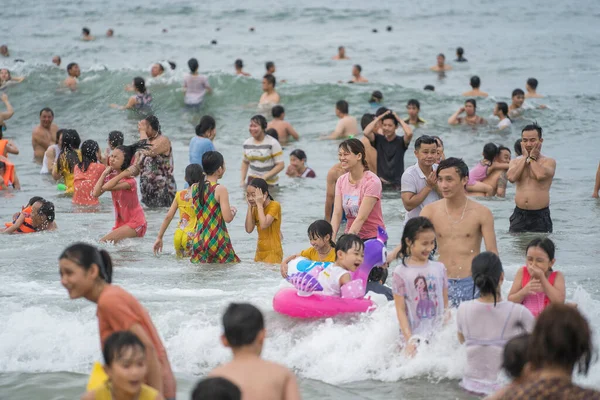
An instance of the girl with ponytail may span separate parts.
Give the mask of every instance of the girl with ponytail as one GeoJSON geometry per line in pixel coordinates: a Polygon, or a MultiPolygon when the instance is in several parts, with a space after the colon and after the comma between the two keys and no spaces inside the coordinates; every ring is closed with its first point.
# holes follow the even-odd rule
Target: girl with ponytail
{"type": "Polygon", "coordinates": [[[74,192],[74,168],[81,160],[81,153],[79,149],[81,142],[80,136],[76,130],[72,129],[64,129],[62,132],[62,137],[60,155],[52,170],[52,175],[55,180],[63,180],[66,187],[65,193],[72,195],[74,192]]]}
{"type": "Polygon", "coordinates": [[[457,314],[458,336],[460,343],[466,343],[467,351],[467,365],[460,385],[470,392],[487,395],[501,388],[504,382],[499,376],[503,355],[503,349],[506,343],[514,337],[523,334],[523,327],[527,333],[532,331],[535,321],[530,311],[522,305],[503,300],[501,293],[501,287],[504,280],[503,266],[497,255],[491,252],[484,252],[473,258],[471,270],[475,286],[480,294],[480,298],[460,303],[457,314]]]}
{"type": "Polygon", "coordinates": [[[324,220],[317,220],[308,227],[308,236],[311,246],[297,254],[292,255],[286,258],[281,264],[280,270],[283,278],[287,278],[288,267],[288,263],[298,256],[306,258],[312,261],[321,262],[336,262],[335,242],[333,240],[333,230],[331,224],[324,220]]]}
{"type": "Polygon", "coordinates": [[[148,313],[135,297],[120,287],[112,284],[113,267],[111,258],[108,252],[85,243],[75,243],[65,249],[59,257],[59,271],[62,284],[68,292],[70,299],[84,298],[97,304],[97,314],[101,343],[101,348],[112,333],[119,331],[130,331],[140,339],[146,348],[146,362],[148,369],[145,378],[145,383],[162,393],[166,399],[175,398],[176,392],[176,384],[166,352],[159,335],[148,313]]]}

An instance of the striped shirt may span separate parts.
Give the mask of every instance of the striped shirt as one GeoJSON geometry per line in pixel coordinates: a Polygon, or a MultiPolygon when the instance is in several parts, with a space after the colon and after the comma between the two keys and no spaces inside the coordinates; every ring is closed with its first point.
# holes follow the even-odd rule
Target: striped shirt
{"type": "MultiPolygon", "coordinates": [[[[249,163],[249,169],[248,178],[262,178],[265,174],[273,169],[276,163],[283,162],[283,155],[282,148],[279,142],[271,136],[265,135],[265,136],[262,142],[256,142],[254,138],[250,137],[245,141],[243,146],[244,150],[244,162],[249,163]]],[[[275,176],[267,180],[268,185],[275,185],[279,178],[275,176]]]]}

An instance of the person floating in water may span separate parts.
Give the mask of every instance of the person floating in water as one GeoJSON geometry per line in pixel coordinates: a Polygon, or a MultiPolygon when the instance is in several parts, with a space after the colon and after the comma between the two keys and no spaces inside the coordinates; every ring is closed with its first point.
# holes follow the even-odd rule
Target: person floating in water
{"type": "Polygon", "coordinates": [[[433,71],[438,72],[442,72],[447,71],[452,69],[453,68],[449,65],[445,64],[445,55],[441,53],[437,55],[437,64],[429,69],[433,71]]]}
{"type": "Polygon", "coordinates": [[[290,153],[290,164],[287,168],[286,175],[290,177],[311,178],[315,178],[316,176],[315,172],[311,168],[306,165],[307,158],[306,153],[300,149],[296,149],[290,153]]]}
{"type": "Polygon", "coordinates": [[[14,223],[7,223],[5,229],[0,231],[0,233],[8,234],[27,233],[31,233],[56,229],[55,218],[55,208],[52,202],[42,199],[35,202],[31,207],[31,213],[22,212],[18,218],[14,223]]]}
{"type": "Polygon", "coordinates": [[[362,71],[362,67],[358,64],[357,64],[353,66],[352,71],[352,79],[347,83],[368,83],[368,79],[367,79],[361,75],[362,71]]]}
{"type": "Polygon", "coordinates": [[[358,134],[358,124],[356,118],[349,115],[349,105],[345,100],[341,100],[336,103],[335,113],[339,120],[334,131],[329,135],[322,139],[340,139],[351,138],[358,134]]]}
{"type": "Polygon", "coordinates": [[[481,91],[480,88],[481,82],[479,77],[477,76],[472,76],[470,80],[470,85],[473,89],[462,94],[462,96],[467,97],[488,97],[488,93],[481,91]]]}
{"type": "Polygon", "coordinates": [[[58,67],[60,67],[62,61],[60,56],[56,55],[52,57],[52,63],[56,65],[58,67]]]}
{"type": "Polygon", "coordinates": [[[464,50],[462,47],[458,47],[456,50],[456,54],[457,58],[454,60],[457,62],[466,62],[469,61],[465,58],[464,57],[464,50]]]}
{"type": "Polygon", "coordinates": [[[347,58],[345,51],[345,47],[343,46],[339,46],[338,49],[338,54],[332,57],[332,60],[346,60],[350,58],[348,56],[347,58]]]}
{"type": "Polygon", "coordinates": [[[78,83],[78,78],[80,77],[81,73],[79,65],[76,63],[71,63],[67,65],[67,69],[68,77],[65,79],[63,84],[67,87],[72,91],[76,91],[78,83]]]}

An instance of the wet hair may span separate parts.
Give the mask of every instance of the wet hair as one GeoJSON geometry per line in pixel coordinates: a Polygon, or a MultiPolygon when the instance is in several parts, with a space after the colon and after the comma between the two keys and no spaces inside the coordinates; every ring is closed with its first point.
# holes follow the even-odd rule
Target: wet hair
{"type": "Polygon", "coordinates": [[[516,88],[518,89],[514,89],[512,93],[511,98],[519,95],[524,96],[524,91],[522,89],[516,88]]]}
{"type": "Polygon", "coordinates": [[[537,237],[529,242],[526,248],[526,254],[529,249],[533,247],[537,247],[543,250],[547,255],[551,262],[555,257],[555,246],[554,242],[550,239],[546,237],[537,237]]]}
{"type": "Polygon", "coordinates": [[[467,103],[471,103],[473,106],[475,110],[477,107],[476,100],[474,99],[467,99],[465,102],[465,106],[467,103]]]}
{"type": "Polygon", "coordinates": [[[422,144],[426,144],[428,145],[435,144],[437,148],[437,143],[434,137],[426,135],[423,135],[416,139],[415,144],[415,150],[419,150],[422,144]]]}
{"type": "Polygon", "coordinates": [[[438,136],[432,136],[436,142],[436,143],[439,142],[438,145],[439,146],[443,147],[444,145],[443,140],[438,136]]]}
{"type": "Polygon", "coordinates": [[[503,269],[502,264],[498,256],[494,253],[486,251],[477,255],[472,261],[471,270],[474,283],[473,292],[473,299],[475,292],[475,288],[479,289],[481,295],[485,295],[489,294],[493,295],[494,301],[494,306],[496,305],[498,293],[498,288],[500,283],[500,279],[503,273],[503,269]]]}
{"type": "Polygon", "coordinates": [[[265,117],[259,114],[255,115],[249,120],[259,125],[262,129],[263,131],[267,129],[267,121],[265,117]]]}
{"type": "Polygon", "coordinates": [[[115,150],[119,150],[123,152],[124,156],[123,164],[121,166],[121,172],[128,168],[131,164],[132,160],[134,156],[138,151],[150,148],[150,146],[146,140],[141,140],[129,146],[122,145],[118,146],[115,150]]]}
{"type": "Polygon", "coordinates": [[[220,152],[216,151],[208,151],[203,154],[202,159],[202,166],[206,175],[213,175],[218,169],[224,165],[224,157],[220,152]]]}
{"type": "Polygon", "coordinates": [[[475,89],[475,88],[479,88],[481,84],[480,78],[477,76],[472,76],[470,80],[470,86],[475,89]]]}
{"type": "Polygon", "coordinates": [[[443,57],[441,58],[445,59],[445,55],[443,53],[439,53],[438,56],[439,57],[443,57]]]}
{"type": "Polygon", "coordinates": [[[419,216],[419,217],[412,218],[407,221],[404,228],[401,240],[401,244],[402,246],[400,251],[397,256],[402,260],[402,264],[406,266],[405,262],[406,258],[409,258],[411,254],[410,253],[409,242],[414,242],[417,238],[420,233],[426,231],[430,230],[436,232],[433,224],[428,218],[419,216]]]}
{"type": "Polygon", "coordinates": [[[198,61],[196,58],[192,58],[188,60],[188,67],[189,67],[191,72],[194,73],[198,71],[199,65],[198,61]]]}
{"type": "Polygon", "coordinates": [[[67,72],[71,72],[69,71],[75,66],[77,66],[77,63],[71,62],[73,63],[69,63],[67,66],[67,72]]]}
{"type": "Polygon", "coordinates": [[[111,148],[115,148],[124,144],[124,136],[122,132],[118,131],[111,131],[109,134],[108,138],[108,142],[111,148]]]}
{"type": "Polygon", "coordinates": [[[237,386],[229,380],[221,377],[209,377],[199,381],[196,385],[191,396],[191,400],[241,400],[241,391],[238,386],[237,386]]]}
{"type": "Polygon", "coordinates": [[[537,122],[532,123],[534,124],[529,124],[525,126],[522,130],[521,135],[524,131],[528,131],[535,130],[538,132],[538,138],[541,139],[542,137],[542,127],[537,124],[537,122]]]}
{"type": "Polygon", "coordinates": [[[499,145],[498,148],[498,155],[503,151],[508,151],[510,155],[511,153],[512,155],[511,149],[507,147],[502,145],[499,145]]]}
{"type": "Polygon", "coordinates": [[[439,174],[442,170],[450,168],[454,168],[458,174],[460,179],[462,179],[469,176],[469,171],[468,167],[465,162],[461,159],[453,157],[449,157],[441,161],[436,171],[436,176],[439,177],[439,174]]]}
{"type": "Polygon", "coordinates": [[[266,79],[269,84],[271,84],[275,89],[276,83],[276,79],[274,75],[270,74],[267,74],[263,76],[263,79],[266,79]]]}
{"type": "Polygon", "coordinates": [[[270,128],[265,131],[265,134],[274,138],[278,141],[279,141],[279,136],[278,132],[274,128],[270,128]]]}
{"type": "Polygon", "coordinates": [[[33,196],[35,197],[30,198],[29,203],[28,201],[27,206],[33,206],[33,204],[39,201],[43,201],[46,200],[42,197],[38,196],[33,196]]]}
{"type": "Polygon", "coordinates": [[[592,359],[596,353],[592,341],[592,333],[588,322],[584,316],[575,308],[567,305],[552,303],[542,311],[538,318],[532,333],[528,349],[528,359],[534,369],[538,370],[548,367],[560,368],[572,372],[577,365],[577,373],[587,375],[592,359]]]}
{"type": "MultiPolygon", "coordinates": [[[[167,61],[167,63],[169,66],[171,70],[175,70],[176,68],[176,63],[171,61],[167,61]]],[[[161,69],[164,71],[164,68],[161,69]]],[[[162,68],[162,65],[161,66],[162,68]]]]}
{"type": "Polygon", "coordinates": [[[62,144],[60,154],[57,165],[59,171],[66,168],[69,172],[73,172],[75,165],[79,164],[80,158],[77,152],[81,143],[80,137],[77,131],[73,129],[64,129],[62,133],[62,144]]]}
{"type": "Polygon", "coordinates": [[[236,348],[248,345],[254,343],[259,333],[265,329],[264,319],[260,310],[251,304],[245,303],[231,303],[227,308],[222,318],[225,337],[232,348],[236,348]]]}
{"type": "Polygon", "coordinates": [[[41,110],[39,114],[41,116],[43,112],[50,112],[53,117],[54,117],[54,113],[52,109],[48,107],[46,107],[42,109],[41,110]]]}
{"type": "Polygon", "coordinates": [[[60,138],[64,132],[66,130],[64,129],[58,129],[56,133],[55,144],[59,144],[60,140],[60,138]]]}
{"type": "Polygon", "coordinates": [[[462,57],[464,53],[464,49],[462,47],[458,47],[456,50],[457,55],[460,57],[462,57]]]}
{"type": "Polygon", "coordinates": [[[393,113],[389,113],[389,114],[384,115],[381,120],[382,122],[386,120],[393,120],[394,124],[396,127],[399,125],[399,121],[398,121],[393,113]]]}
{"type": "Polygon", "coordinates": [[[200,184],[204,184],[204,172],[202,166],[198,164],[189,164],[185,170],[185,179],[186,183],[190,186],[196,183],[200,184]]]}
{"type": "Polygon", "coordinates": [[[158,132],[158,134],[162,134],[161,129],[160,123],[158,119],[155,115],[149,115],[144,119],[150,126],[154,131],[158,132]]]}
{"type": "Polygon", "coordinates": [[[338,147],[338,148],[356,155],[360,154],[362,156],[361,161],[365,171],[369,169],[368,164],[366,158],[366,152],[365,148],[363,144],[360,140],[355,138],[352,138],[342,141],[338,147]]]}
{"type": "Polygon", "coordinates": [[[282,116],[282,115],[285,111],[283,107],[279,105],[277,105],[272,108],[272,115],[274,118],[278,118],[282,116]]]}
{"type": "Polygon", "coordinates": [[[336,109],[339,111],[343,114],[348,114],[349,112],[349,107],[348,103],[344,100],[340,100],[336,102],[336,109]]]}
{"type": "Polygon", "coordinates": [[[492,162],[496,158],[499,153],[499,149],[497,145],[491,142],[484,145],[483,150],[483,158],[488,161],[492,162]]]}
{"type": "Polygon", "coordinates": [[[420,102],[418,100],[414,99],[409,99],[407,103],[407,107],[412,106],[414,106],[418,109],[416,110],[420,110],[420,102]]]}
{"type": "Polygon", "coordinates": [[[522,154],[522,150],[521,145],[522,139],[520,138],[516,140],[514,144],[514,149],[517,156],[521,156],[522,154]]]}
{"type": "Polygon", "coordinates": [[[242,69],[244,65],[243,66],[243,61],[240,59],[236,59],[234,63],[234,66],[240,69],[242,69]]]}
{"type": "Polygon", "coordinates": [[[78,165],[82,172],[86,172],[89,168],[90,164],[98,162],[97,154],[100,148],[97,142],[93,140],[85,140],[81,146],[81,157],[82,155],[81,161],[78,165]]]}
{"type": "Polygon", "coordinates": [[[534,90],[536,90],[538,85],[538,80],[534,78],[529,78],[526,83],[530,87],[534,90]]]}
{"type": "Polygon", "coordinates": [[[7,72],[8,76],[8,80],[11,80],[12,79],[11,75],[10,70],[6,68],[4,68],[0,69],[0,71],[6,70],[5,71],[7,72]]]}
{"type": "Polygon", "coordinates": [[[102,351],[105,365],[110,367],[113,361],[117,361],[126,354],[127,350],[140,351],[145,355],[146,349],[143,343],[139,338],[139,337],[130,331],[123,330],[112,333],[106,340],[104,343],[102,351]]]}
{"type": "Polygon", "coordinates": [[[339,46],[338,49],[339,50],[345,49],[345,47],[343,46],[339,46]]]}
{"type": "Polygon", "coordinates": [[[201,118],[201,119],[199,123],[195,128],[195,132],[197,136],[202,137],[204,137],[206,133],[216,128],[216,122],[215,120],[212,116],[206,115],[201,118]]]}
{"type": "Polygon", "coordinates": [[[377,109],[375,113],[375,116],[378,117],[388,111],[389,111],[389,109],[385,107],[381,107],[377,109]]]}
{"type": "Polygon", "coordinates": [[[85,27],[82,30],[82,32],[86,35],[90,35],[90,29],[85,27]]]}
{"type": "Polygon", "coordinates": [[[381,91],[374,91],[371,95],[370,102],[380,103],[383,99],[383,93],[382,95],[381,91]]]}
{"type": "Polygon", "coordinates": [[[364,242],[358,235],[352,234],[343,234],[338,240],[335,246],[336,261],[338,257],[337,255],[338,251],[342,251],[343,253],[347,253],[355,247],[357,247],[361,250],[364,249],[364,242]]]}
{"type": "Polygon", "coordinates": [[[254,178],[250,181],[249,186],[260,189],[265,194],[267,194],[268,199],[273,200],[274,200],[269,191],[269,188],[267,183],[264,179],[260,178],[254,178]]]}
{"type": "Polygon", "coordinates": [[[145,84],[145,80],[141,77],[135,77],[133,81],[134,88],[141,93],[146,93],[147,89],[145,84]]]}
{"type": "Polygon", "coordinates": [[[435,87],[432,85],[425,85],[423,90],[428,91],[435,91],[435,87]]]}
{"type": "Polygon", "coordinates": [[[332,225],[328,221],[324,220],[316,220],[308,227],[307,234],[310,239],[315,238],[319,238],[324,239],[326,235],[330,235],[329,244],[331,247],[335,248],[337,246],[333,240],[333,232],[332,225]]]}
{"type": "Polygon", "coordinates": [[[363,131],[366,127],[367,126],[375,119],[375,115],[373,114],[367,113],[362,116],[360,124],[363,131]]]}
{"type": "Polygon", "coordinates": [[[500,102],[496,103],[496,105],[498,108],[498,110],[502,111],[502,112],[504,116],[508,116],[508,107],[507,103],[503,102],[500,102]]]}
{"type": "Polygon", "coordinates": [[[164,71],[164,68],[162,64],[161,63],[157,63],[154,65],[158,65],[158,67],[161,73],[165,72],[164,71]]]}
{"type": "Polygon", "coordinates": [[[524,333],[509,340],[506,344],[503,351],[503,357],[502,368],[506,373],[510,377],[514,380],[520,377],[527,362],[527,355],[530,339],[530,333],[524,333]]]}
{"type": "Polygon", "coordinates": [[[362,73],[362,68],[359,64],[355,64],[353,67],[357,69],[360,75],[361,71],[362,73]]]}
{"type": "Polygon", "coordinates": [[[112,282],[113,267],[111,258],[108,252],[103,249],[99,249],[94,246],[82,242],[78,242],[71,245],[64,250],[59,257],[59,260],[63,259],[67,259],[75,263],[86,271],[90,270],[93,264],[96,264],[99,270],[99,277],[109,284],[112,282]]]}
{"type": "Polygon", "coordinates": [[[303,150],[299,149],[295,149],[290,153],[290,157],[293,156],[299,159],[300,160],[306,161],[307,159],[306,153],[303,150]]]}
{"type": "Polygon", "coordinates": [[[274,62],[270,61],[269,61],[265,63],[265,67],[267,71],[268,71],[275,66],[274,62]]]}

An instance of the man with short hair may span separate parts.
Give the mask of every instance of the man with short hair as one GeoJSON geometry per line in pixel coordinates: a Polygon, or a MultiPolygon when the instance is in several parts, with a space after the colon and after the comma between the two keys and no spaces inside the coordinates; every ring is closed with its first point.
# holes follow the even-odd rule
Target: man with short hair
{"type": "Polygon", "coordinates": [[[524,111],[523,106],[524,100],[525,98],[523,90],[518,88],[512,91],[512,102],[509,108],[509,116],[513,118],[521,115],[524,111]]]}
{"type": "Polygon", "coordinates": [[[8,45],[1,45],[0,48],[0,55],[5,57],[9,57],[9,50],[7,46],[8,45]]]}
{"type": "Polygon", "coordinates": [[[348,138],[354,136],[358,134],[358,126],[356,118],[349,115],[349,106],[347,102],[343,100],[339,100],[336,104],[335,113],[339,120],[334,131],[330,135],[323,138],[324,139],[333,139],[348,138]]]}
{"type": "Polygon", "coordinates": [[[470,85],[473,89],[462,94],[462,96],[467,97],[488,97],[488,93],[481,91],[480,88],[481,82],[479,77],[477,76],[472,76],[470,80],[470,85]]]}
{"type": "Polygon", "coordinates": [[[445,54],[441,53],[437,55],[437,64],[429,69],[433,71],[438,72],[442,72],[447,71],[452,69],[453,68],[449,65],[445,64],[445,54]]]}
{"type": "Polygon", "coordinates": [[[299,136],[293,127],[288,121],[284,121],[285,115],[285,111],[283,107],[279,105],[273,107],[271,111],[274,119],[267,124],[267,129],[275,129],[278,134],[278,139],[282,146],[287,144],[288,140],[288,137],[292,136],[295,140],[299,140],[299,136]]]}
{"type": "Polygon", "coordinates": [[[91,35],[91,33],[89,29],[84,27],[82,30],[82,40],[87,41],[91,41],[95,39],[95,37],[91,35]]]}
{"type": "Polygon", "coordinates": [[[421,125],[426,123],[426,121],[422,119],[419,115],[420,109],[420,102],[415,99],[409,99],[407,103],[406,110],[407,108],[408,117],[403,121],[406,123],[413,126],[418,127],[421,125]]]}
{"type": "Polygon", "coordinates": [[[443,198],[424,207],[419,216],[430,218],[436,230],[439,259],[447,268],[449,304],[456,308],[462,301],[471,300],[475,292],[473,279],[471,275],[471,265],[473,258],[481,252],[481,243],[484,239],[486,251],[497,253],[496,235],[494,229],[494,219],[490,209],[467,197],[465,187],[468,181],[468,168],[463,160],[451,157],[441,161],[436,171],[438,188],[443,198]]]}
{"type": "Polygon", "coordinates": [[[361,75],[362,69],[362,67],[358,64],[357,64],[353,66],[352,71],[352,79],[347,83],[368,83],[368,80],[361,75]]]}
{"type": "Polygon", "coordinates": [[[250,74],[244,71],[243,70],[244,66],[243,61],[242,59],[236,59],[234,63],[235,71],[236,71],[236,75],[246,76],[250,76],[250,74]]]}
{"type": "Polygon", "coordinates": [[[275,91],[276,81],[275,77],[271,74],[268,74],[263,77],[262,85],[263,93],[259,101],[259,104],[277,104],[280,102],[280,98],[279,94],[275,91]]]}
{"type": "Polygon", "coordinates": [[[525,94],[525,98],[542,98],[543,96],[537,93],[538,80],[534,78],[529,78],[526,83],[526,89],[527,93],[525,94]]]}
{"type": "Polygon", "coordinates": [[[274,75],[275,71],[276,73],[276,68],[274,62],[270,61],[269,61],[265,63],[266,73],[267,74],[274,75]]]}
{"type": "Polygon", "coordinates": [[[54,112],[49,108],[43,108],[40,112],[39,121],[40,119],[40,124],[33,129],[32,136],[32,145],[34,153],[34,157],[35,161],[40,162],[43,160],[44,154],[49,146],[55,142],[56,134],[58,130],[58,126],[53,123],[54,117],[54,112]]]}
{"type": "Polygon", "coordinates": [[[346,60],[350,58],[346,56],[345,51],[345,47],[343,46],[339,46],[338,49],[338,53],[337,55],[332,57],[333,60],[346,60]]]}
{"type": "Polygon", "coordinates": [[[511,183],[516,183],[516,190],[515,199],[516,207],[510,219],[509,233],[531,232],[552,233],[553,227],[549,209],[550,199],[550,191],[556,167],[556,161],[543,155],[541,151],[543,139],[541,127],[534,123],[524,127],[521,136],[521,145],[522,155],[510,162],[507,177],[511,183]]]}
{"type": "Polygon", "coordinates": [[[80,69],[77,63],[71,63],[67,65],[67,68],[68,76],[65,80],[63,84],[73,91],[76,90],[79,76],[81,75],[80,69]]]}
{"type": "Polygon", "coordinates": [[[61,57],[57,55],[54,55],[52,59],[52,63],[59,67],[60,67],[61,63],[61,57]]]}

